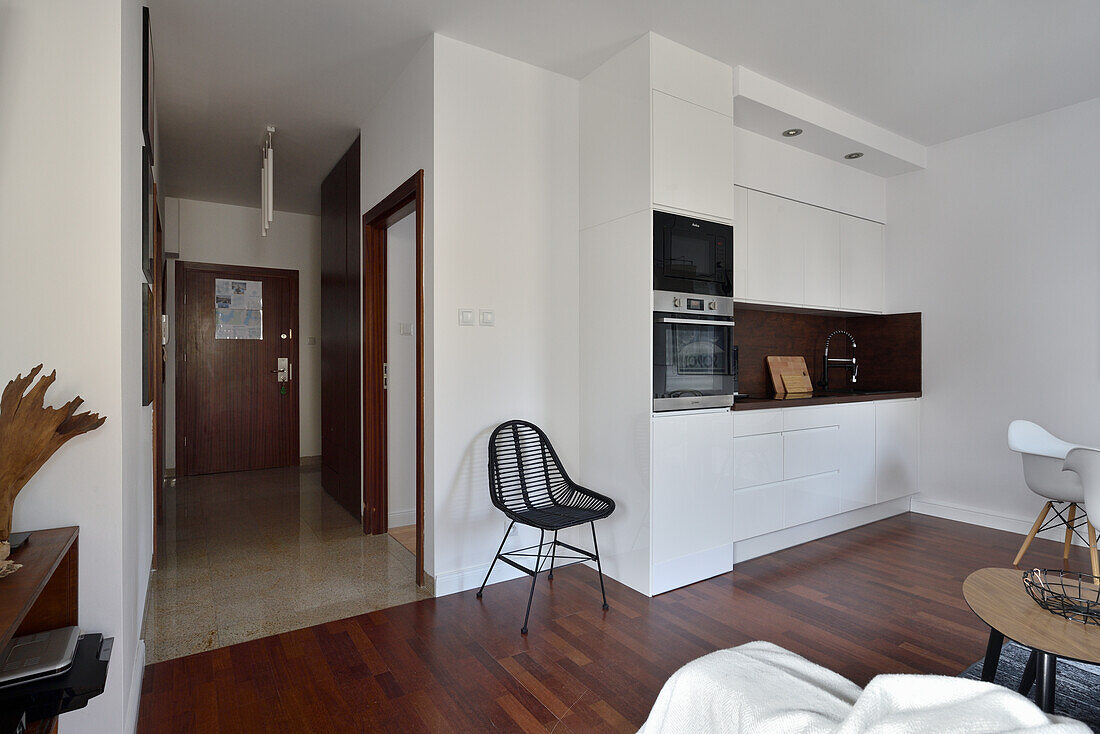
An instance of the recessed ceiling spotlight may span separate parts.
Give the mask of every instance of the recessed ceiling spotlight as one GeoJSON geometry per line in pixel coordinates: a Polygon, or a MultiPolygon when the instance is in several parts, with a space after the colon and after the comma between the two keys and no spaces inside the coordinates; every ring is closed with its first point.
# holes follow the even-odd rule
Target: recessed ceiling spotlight
{"type": "Polygon", "coordinates": [[[853,152],[845,155],[844,157],[849,160],[853,160],[861,158],[864,154],[861,152],[853,152]]]}
{"type": "Polygon", "coordinates": [[[803,130],[798,128],[791,128],[782,132],[783,137],[794,137],[799,135],[803,133],[803,130]]]}

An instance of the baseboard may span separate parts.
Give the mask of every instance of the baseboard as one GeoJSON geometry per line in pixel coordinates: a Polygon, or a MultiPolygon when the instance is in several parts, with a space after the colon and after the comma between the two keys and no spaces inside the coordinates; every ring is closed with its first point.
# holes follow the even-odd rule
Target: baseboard
{"type": "Polygon", "coordinates": [[[408,511],[389,513],[387,519],[389,528],[403,527],[415,524],[415,510],[408,511]]]}
{"type": "Polygon", "coordinates": [[[316,455],[314,456],[300,456],[299,466],[304,467],[319,466],[321,463],[321,455],[316,455]]]}
{"type": "MultiPolygon", "coordinates": [[[[913,498],[910,509],[916,513],[962,522],[969,524],[1025,535],[1029,532],[1042,505],[1036,504],[1036,515],[1029,518],[1019,518],[943,502],[929,502],[918,497],[913,498]]],[[[1036,537],[1064,543],[1065,534],[1064,527],[1056,527],[1037,534],[1036,537]]],[[[1083,542],[1075,534],[1072,543],[1086,548],[1088,544],[1083,542]]]]}
{"type": "Polygon", "coordinates": [[[128,698],[126,717],[126,731],[132,734],[136,734],[140,709],[140,704],[146,655],[144,640],[139,639],[135,649],[134,672],[128,698]]]}
{"type": "Polygon", "coordinates": [[[733,555],[733,544],[725,544],[718,547],[683,556],[667,561],[654,564],[651,573],[651,585],[652,595],[656,595],[729,572],[731,568],[733,555]]]}
{"type": "MultiPolygon", "coordinates": [[[[439,575],[435,578],[435,596],[439,597],[479,588],[489,568],[489,564],[482,565],[439,575]]],[[[489,585],[526,576],[522,572],[504,563],[497,563],[493,569],[492,577],[488,580],[489,585]]]]}
{"type": "Polygon", "coordinates": [[[909,511],[910,507],[910,497],[906,496],[883,503],[877,504],[755,537],[735,542],[733,556],[734,564],[765,555],[874,522],[909,511]]]}

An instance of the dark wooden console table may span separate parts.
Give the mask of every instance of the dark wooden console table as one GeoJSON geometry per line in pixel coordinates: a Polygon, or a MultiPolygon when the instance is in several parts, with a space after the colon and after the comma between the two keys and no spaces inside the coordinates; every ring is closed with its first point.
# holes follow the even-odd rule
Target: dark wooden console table
{"type": "MultiPolygon", "coordinates": [[[[10,559],[24,566],[11,575],[0,580],[0,650],[14,637],[78,624],[78,527],[64,527],[32,532],[24,545],[12,553],[10,559]]],[[[53,718],[28,724],[27,733],[57,732],[57,719],[53,718]]]]}

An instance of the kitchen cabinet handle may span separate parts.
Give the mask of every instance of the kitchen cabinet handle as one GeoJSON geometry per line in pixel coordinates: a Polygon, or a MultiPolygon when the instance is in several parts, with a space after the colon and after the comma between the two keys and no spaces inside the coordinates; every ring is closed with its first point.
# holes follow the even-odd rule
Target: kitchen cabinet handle
{"type": "Polygon", "coordinates": [[[698,319],[690,319],[666,317],[659,319],[659,323],[695,325],[727,327],[733,328],[735,324],[733,321],[725,321],[698,319]]]}

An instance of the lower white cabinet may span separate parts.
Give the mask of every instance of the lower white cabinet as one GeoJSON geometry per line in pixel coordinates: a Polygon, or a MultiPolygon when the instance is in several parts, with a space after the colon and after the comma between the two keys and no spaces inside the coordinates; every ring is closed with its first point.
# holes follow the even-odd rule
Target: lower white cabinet
{"type": "Polygon", "coordinates": [[[732,546],[734,530],[730,520],[733,514],[733,473],[732,412],[725,411],[713,413],[659,415],[652,418],[652,517],[651,521],[652,593],[656,594],[729,571],[732,567],[732,546]]]}
{"type": "Polygon", "coordinates": [[[917,452],[919,433],[919,400],[895,400],[755,411],[734,415],[734,482],[734,542],[906,496],[917,491],[917,452]]]}
{"type": "Polygon", "coordinates": [[[841,478],[840,511],[844,512],[876,504],[876,402],[845,404],[840,418],[839,465],[841,478]]]}
{"type": "Polygon", "coordinates": [[[918,468],[920,405],[919,399],[876,402],[876,468],[877,502],[884,502],[916,493],[918,489],[918,468]]]}

